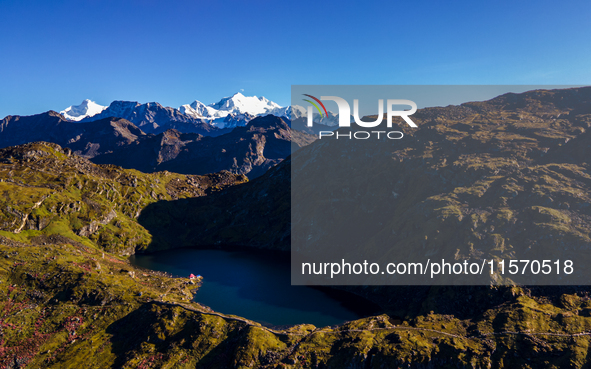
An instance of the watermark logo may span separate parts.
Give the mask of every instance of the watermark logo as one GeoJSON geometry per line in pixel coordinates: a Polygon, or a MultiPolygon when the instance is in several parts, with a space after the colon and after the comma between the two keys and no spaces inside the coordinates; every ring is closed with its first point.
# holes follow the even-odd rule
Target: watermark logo
{"type": "MultiPolygon", "coordinates": [[[[322,118],[328,117],[328,112],[322,100],[334,101],[338,107],[338,127],[351,127],[351,109],[349,103],[343,98],[336,96],[321,96],[320,99],[308,94],[302,94],[311,99],[302,99],[312,105],[307,107],[307,126],[312,128],[314,108],[316,109],[322,118]]],[[[396,99],[387,99],[386,105],[387,117],[387,128],[392,128],[393,117],[397,116],[402,118],[410,127],[415,128],[419,127],[408,117],[417,111],[417,107],[416,103],[410,100],[396,99]],[[394,106],[404,106],[404,105],[412,107],[408,110],[394,110],[394,106]]],[[[368,139],[375,133],[379,139],[383,133],[387,138],[394,139],[399,139],[403,137],[403,133],[399,131],[392,131],[388,132],[384,131],[360,131],[352,133],[343,134],[338,132],[328,131],[320,131],[319,138],[330,136],[336,136],[337,140],[341,136],[358,139],[368,139]]],[[[384,99],[378,99],[378,111],[377,118],[374,122],[363,121],[359,116],[359,99],[353,99],[353,120],[359,126],[365,128],[373,128],[377,127],[383,122],[384,104],[384,99]]]]}
{"type": "MultiPolygon", "coordinates": [[[[351,111],[349,103],[343,98],[336,96],[323,96],[319,99],[311,95],[305,94],[303,95],[315,100],[303,99],[313,105],[307,108],[307,126],[313,127],[313,108],[314,106],[323,119],[328,114],[327,110],[321,100],[328,100],[336,102],[339,110],[339,127],[350,127],[350,121],[351,111]]],[[[392,117],[399,116],[411,127],[415,128],[419,127],[408,117],[417,111],[417,104],[410,100],[388,99],[386,104],[387,106],[387,127],[392,128],[392,117]],[[405,105],[412,107],[410,110],[393,110],[393,106],[400,106],[405,105]]],[[[365,128],[371,128],[379,126],[383,120],[384,102],[383,98],[378,100],[378,118],[373,122],[362,121],[359,115],[359,100],[354,98],[353,116],[356,124],[365,128]]]]}

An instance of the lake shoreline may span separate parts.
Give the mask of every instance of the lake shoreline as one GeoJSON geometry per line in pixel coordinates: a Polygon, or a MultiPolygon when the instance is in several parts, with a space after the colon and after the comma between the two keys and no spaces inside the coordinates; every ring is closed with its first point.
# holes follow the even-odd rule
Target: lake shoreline
{"type": "Polygon", "coordinates": [[[347,291],[326,286],[292,286],[290,282],[290,254],[282,251],[256,250],[249,248],[225,247],[217,245],[213,247],[189,247],[132,255],[128,261],[136,267],[165,273],[170,276],[185,278],[192,274],[203,276],[202,285],[194,295],[194,301],[220,313],[242,316],[268,327],[277,328],[291,327],[300,324],[313,324],[317,326],[331,326],[366,317],[382,314],[384,310],[367,299],[347,291]]]}

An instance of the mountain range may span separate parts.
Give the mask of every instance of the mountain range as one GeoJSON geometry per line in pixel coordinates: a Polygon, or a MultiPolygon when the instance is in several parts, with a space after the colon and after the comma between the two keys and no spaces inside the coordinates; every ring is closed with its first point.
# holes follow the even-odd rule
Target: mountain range
{"type": "Polygon", "coordinates": [[[317,136],[291,129],[284,118],[269,115],[264,117],[258,117],[250,121],[247,126],[237,127],[227,134],[211,137],[169,130],[157,135],[146,135],[137,137],[135,141],[129,144],[120,146],[117,150],[93,157],[92,161],[99,164],[116,164],[126,168],[132,168],[147,172],[152,172],[165,170],[177,173],[190,174],[204,174],[227,170],[233,173],[246,175],[251,179],[261,175],[287,157],[294,151],[314,141],[317,136]]]}
{"type": "Polygon", "coordinates": [[[161,133],[168,129],[176,129],[181,132],[214,135],[219,134],[218,129],[223,130],[245,125],[252,119],[258,116],[273,115],[281,117],[289,117],[291,109],[282,107],[263,97],[245,96],[239,92],[233,95],[222,99],[216,103],[206,105],[197,100],[189,104],[182,105],[179,109],[164,107],[156,102],[141,104],[137,102],[125,101],[114,101],[108,106],[101,106],[90,100],[85,100],[79,105],[69,107],[60,112],[67,120],[76,121],[94,121],[109,117],[125,118],[135,124],[147,133],[161,133]]]}
{"type": "MultiPolygon", "coordinates": [[[[289,120],[294,120],[304,117],[305,109],[301,106],[282,107],[276,103],[263,97],[245,96],[239,92],[231,96],[223,98],[219,102],[207,105],[197,100],[189,104],[182,105],[177,109],[163,106],[155,102],[142,104],[129,101],[114,101],[108,106],[101,106],[90,100],[85,100],[79,105],[70,106],[60,112],[66,120],[81,122],[97,121],[104,118],[113,117],[123,118],[133,123],[147,133],[161,133],[168,129],[175,129],[184,133],[199,133],[205,135],[218,135],[239,126],[245,126],[248,122],[256,117],[270,115],[287,118],[289,120]]],[[[338,125],[337,115],[332,112],[328,112],[328,116],[320,118],[315,117],[315,123],[327,126],[334,126],[338,125]]]]}
{"type": "Polygon", "coordinates": [[[246,126],[228,130],[217,136],[205,136],[198,133],[185,133],[173,128],[157,134],[144,132],[133,123],[123,118],[108,117],[89,122],[84,121],[78,122],[67,121],[59,112],[50,112],[29,116],[9,116],[0,121],[0,147],[14,146],[36,141],[44,141],[56,143],[71,150],[76,154],[91,160],[96,163],[110,163],[147,172],[167,170],[187,174],[203,174],[225,170],[238,174],[245,174],[252,178],[261,175],[268,169],[290,155],[292,149],[303,146],[315,140],[315,136],[291,129],[285,119],[270,115],[252,119],[246,126]]]}
{"type": "Polygon", "coordinates": [[[162,106],[158,103],[149,103],[141,104],[137,102],[121,101],[114,101],[107,107],[98,114],[85,117],[78,122],[93,122],[108,118],[120,118],[125,119],[133,123],[144,132],[158,134],[170,129],[175,129],[181,132],[188,133],[195,133],[214,136],[225,133],[229,130],[223,130],[216,127],[203,120],[186,115],[176,109],[162,106]]]}
{"type": "MultiPolygon", "coordinates": [[[[198,101],[182,106],[178,109],[163,106],[158,103],[146,103],[115,101],[108,106],[101,106],[87,99],[77,106],[71,106],[59,113],[52,111],[30,116],[7,116],[0,123],[0,147],[12,146],[37,141],[53,142],[70,149],[76,154],[98,163],[110,163],[147,172],[165,170],[189,174],[202,174],[225,170],[255,178],[288,156],[294,148],[301,147],[313,141],[319,130],[331,130],[335,128],[318,123],[311,127],[307,127],[301,107],[283,107],[263,97],[247,96],[237,93],[214,104],[205,105],[198,101]],[[293,114],[293,122],[286,117],[293,114]]],[[[324,118],[337,120],[333,116],[324,118]]]]}

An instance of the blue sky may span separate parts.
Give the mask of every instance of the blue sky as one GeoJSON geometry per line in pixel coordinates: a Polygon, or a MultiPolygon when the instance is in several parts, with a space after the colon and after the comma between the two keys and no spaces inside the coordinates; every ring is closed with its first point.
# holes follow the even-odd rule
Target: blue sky
{"type": "Polygon", "coordinates": [[[0,116],[34,114],[52,109],[59,111],[88,97],[105,106],[113,100],[156,101],[173,108],[197,99],[207,104],[241,90],[247,95],[262,95],[283,105],[289,105],[291,84],[591,84],[591,3],[587,0],[565,2],[535,1],[374,1],[221,1],[116,1],[100,0],[68,1],[30,1],[0,0],[0,116]]]}

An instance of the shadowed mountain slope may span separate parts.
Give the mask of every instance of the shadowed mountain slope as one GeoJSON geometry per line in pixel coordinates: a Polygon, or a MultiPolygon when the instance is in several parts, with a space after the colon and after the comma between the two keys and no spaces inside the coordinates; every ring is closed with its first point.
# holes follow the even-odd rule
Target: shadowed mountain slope
{"type": "Polygon", "coordinates": [[[92,159],[98,163],[113,163],[129,168],[134,168],[147,172],[162,170],[187,174],[202,174],[215,172],[221,170],[228,170],[235,173],[248,175],[250,179],[262,175],[270,168],[280,162],[294,150],[315,141],[316,137],[303,132],[292,130],[284,119],[273,116],[254,118],[247,126],[236,128],[229,133],[215,137],[204,137],[192,134],[183,134],[173,131],[167,131],[162,134],[144,139],[137,145],[131,145],[124,149],[92,159]]]}
{"type": "Polygon", "coordinates": [[[0,148],[37,141],[53,142],[70,149],[76,154],[87,158],[98,164],[113,164],[146,172],[152,172],[166,170],[187,174],[203,174],[226,170],[239,174],[246,174],[252,178],[257,177],[289,155],[293,148],[298,148],[313,142],[316,137],[303,132],[292,130],[284,119],[273,116],[254,118],[246,127],[238,127],[230,132],[216,137],[205,136],[195,133],[182,133],[173,129],[155,135],[145,133],[131,122],[120,118],[106,118],[90,122],[76,123],[65,120],[60,114],[52,111],[42,114],[22,117],[18,116],[9,116],[0,121],[0,148]]]}

